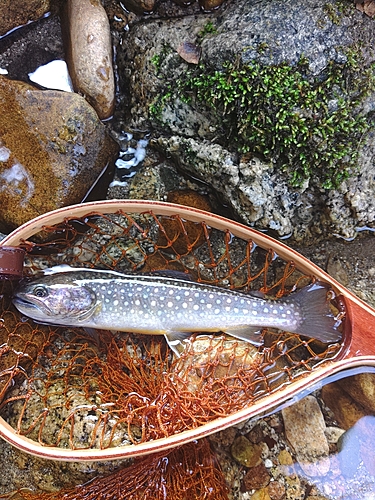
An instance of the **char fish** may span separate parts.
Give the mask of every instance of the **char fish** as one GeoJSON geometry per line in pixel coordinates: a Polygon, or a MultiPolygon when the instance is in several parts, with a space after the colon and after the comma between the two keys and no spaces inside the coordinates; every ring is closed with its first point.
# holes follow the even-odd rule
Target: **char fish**
{"type": "Polygon", "coordinates": [[[172,348],[180,341],[190,336],[192,332],[225,332],[235,337],[259,344],[259,329],[269,327],[296,333],[329,343],[338,341],[342,336],[335,326],[336,322],[329,306],[328,294],[330,286],[322,282],[316,282],[279,300],[266,299],[250,294],[165,275],[124,274],[114,271],[72,268],[68,266],[57,266],[41,276],[23,283],[16,292],[13,299],[14,304],[21,313],[37,321],[49,324],[122,331],[146,334],[164,334],[172,348]]]}

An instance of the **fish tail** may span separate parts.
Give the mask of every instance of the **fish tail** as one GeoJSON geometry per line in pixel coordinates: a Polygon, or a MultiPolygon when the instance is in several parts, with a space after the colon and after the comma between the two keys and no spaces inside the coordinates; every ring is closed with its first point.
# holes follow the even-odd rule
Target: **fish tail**
{"type": "Polygon", "coordinates": [[[292,298],[298,305],[302,314],[303,320],[296,330],[296,333],[312,338],[316,339],[324,343],[336,342],[341,340],[342,334],[336,327],[337,322],[331,310],[329,303],[328,293],[331,288],[327,283],[318,281],[295,293],[292,298]]]}

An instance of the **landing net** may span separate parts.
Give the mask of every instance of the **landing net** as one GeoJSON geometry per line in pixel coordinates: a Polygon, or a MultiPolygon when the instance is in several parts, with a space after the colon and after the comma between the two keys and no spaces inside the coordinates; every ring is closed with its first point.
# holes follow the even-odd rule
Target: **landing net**
{"type": "MultiPolygon", "coordinates": [[[[260,347],[223,335],[194,335],[182,345],[180,358],[174,358],[162,336],[149,336],[100,331],[93,335],[80,328],[56,327],[38,324],[20,315],[11,302],[14,284],[2,280],[0,304],[0,415],[19,433],[46,446],[56,446],[75,450],[87,448],[103,449],[146,442],[200,426],[219,417],[226,417],[281,388],[321,365],[337,357],[341,348],[341,343],[328,345],[294,334],[268,329],[262,330],[260,347]]],[[[157,270],[174,270],[186,272],[196,281],[247,292],[258,289],[271,298],[279,298],[310,283],[313,278],[300,273],[294,265],[279,258],[272,249],[265,249],[235,236],[228,231],[215,230],[204,223],[187,221],[178,216],[157,216],[152,213],[131,214],[120,211],[115,214],[92,213],[82,218],[68,220],[43,230],[21,245],[27,251],[25,274],[33,275],[46,268],[61,264],[73,266],[145,273],[157,270]]]]}

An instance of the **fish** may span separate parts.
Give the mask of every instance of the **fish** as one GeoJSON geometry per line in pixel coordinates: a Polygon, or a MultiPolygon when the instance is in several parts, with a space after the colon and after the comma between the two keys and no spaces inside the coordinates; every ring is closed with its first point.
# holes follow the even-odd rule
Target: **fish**
{"type": "Polygon", "coordinates": [[[266,299],[257,295],[193,281],[185,273],[175,272],[171,273],[125,274],[115,271],[85,268],[75,268],[63,265],[52,268],[43,275],[22,283],[14,294],[13,303],[20,313],[39,322],[61,326],[80,327],[97,330],[111,330],[145,334],[163,334],[174,351],[177,344],[197,332],[205,333],[222,332],[260,346],[260,331],[267,327],[295,333],[319,340],[325,344],[340,341],[341,334],[336,327],[336,321],[329,305],[329,284],[317,281],[281,299],[266,299]]]}

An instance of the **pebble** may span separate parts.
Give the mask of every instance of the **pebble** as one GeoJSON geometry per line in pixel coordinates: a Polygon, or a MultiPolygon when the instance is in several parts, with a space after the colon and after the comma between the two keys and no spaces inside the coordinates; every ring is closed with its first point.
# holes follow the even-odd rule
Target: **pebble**
{"type": "Polygon", "coordinates": [[[254,489],[258,490],[265,487],[269,484],[270,480],[270,475],[263,463],[256,466],[249,469],[244,477],[243,482],[243,487],[245,491],[248,491],[254,489]]]}
{"type": "Polygon", "coordinates": [[[328,456],[329,452],[329,447],[325,433],[325,422],[319,404],[314,396],[308,396],[296,403],[282,410],[286,437],[296,454],[296,458],[304,473],[308,476],[321,476],[326,474],[330,468],[330,464],[328,456]]]}
{"type": "Polygon", "coordinates": [[[126,9],[137,14],[142,14],[146,12],[150,12],[154,10],[155,4],[155,0],[123,0],[123,4],[126,9]]]}
{"type": "Polygon", "coordinates": [[[285,497],[286,490],[284,485],[278,481],[271,481],[268,485],[267,487],[268,493],[271,499],[272,500],[283,500],[285,497]]]}
{"type": "Polygon", "coordinates": [[[17,27],[25,24],[31,21],[39,19],[41,17],[50,10],[50,0],[35,0],[31,1],[17,0],[1,0],[0,31],[0,36],[17,27]]]}
{"type": "Polygon", "coordinates": [[[6,77],[0,76],[0,102],[4,102],[0,116],[0,130],[4,131],[0,138],[0,229],[6,232],[41,214],[67,205],[81,202],[100,176],[113,155],[117,153],[117,145],[106,133],[105,126],[99,121],[95,112],[85,100],[77,94],[51,90],[42,91],[22,82],[8,80],[6,77]]]}
{"type": "Polygon", "coordinates": [[[204,11],[211,11],[218,8],[219,6],[223,4],[224,0],[199,0],[199,4],[204,11]]]}
{"type": "Polygon", "coordinates": [[[231,448],[231,453],[234,458],[242,465],[253,468],[261,464],[262,447],[258,445],[252,443],[244,436],[239,435],[234,441],[231,448]]]}
{"type": "Polygon", "coordinates": [[[95,109],[100,119],[107,119],[113,114],[115,98],[114,94],[115,90],[112,57],[112,46],[109,21],[106,13],[99,0],[67,0],[62,21],[66,51],[67,62],[74,90],[82,94],[95,109]]]}

